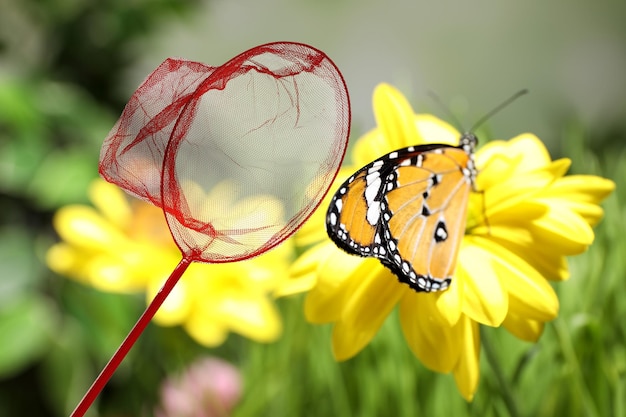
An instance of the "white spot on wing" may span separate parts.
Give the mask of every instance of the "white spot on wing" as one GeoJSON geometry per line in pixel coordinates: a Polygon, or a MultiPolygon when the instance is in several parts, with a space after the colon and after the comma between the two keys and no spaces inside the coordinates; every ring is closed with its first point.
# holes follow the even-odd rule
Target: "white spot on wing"
{"type": "Polygon", "coordinates": [[[335,201],[335,205],[337,209],[338,213],[341,213],[342,209],[342,199],[338,199],[335,201]]]}
{"type": "Polygon", "coordinates": [[[370,184],[368,180],[368,184],[365,190],[365,198],[368,206],[372,205],[378,193],[380,187],[381,181],[379,177],[378,177],[370,184]]]}
{"type": "Polygon", "coordinates": [[[376,201],[373,201],[370,205],[368,202],[368,207],[366,216],[368,223],[369,223],[373,226],[374,226],[378,223],[380,216],[380,203],[376,201]]]}

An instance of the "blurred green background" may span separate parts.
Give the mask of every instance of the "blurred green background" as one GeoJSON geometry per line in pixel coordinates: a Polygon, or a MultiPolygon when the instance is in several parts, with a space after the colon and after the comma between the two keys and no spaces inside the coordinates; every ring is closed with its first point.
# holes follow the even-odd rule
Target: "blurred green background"
{"type": "Polygon", "coordinates": [[[243,397],[235,411],[236,416],[380,416],[384,415],[581,416],[626,415],[626,257],[626,193],[622,187],[626,163],[626,1],[559,1],[547,2],[326,0],[191,0],[0,0],[0,416],[67,416],[144,308],[144,297],[104,294],[53,274],[45,267],[44,253],[57,238],[51,225],[52,213],[63,204],[87,202],[86,187],[96,175],[100,145],[131,94],[144,77],[169,55],[218,65],[247,48],[270,41],[286,40],[308,43],[326,52],[343,72],[351,94],[355,135],[373,127],[371,92],[378,82],[391,82],[410,97],[417,111],[442,113],[427,93],[434,90],[466,126],[521,87],[532,93],[488,122],[495,138],[508,138],[528,130],[541,136],[554,156],[573,158],[572,172],[602,175],[617,182],[617,191],[604,203],[606,218],[596,229],[596,242],[588,252],[571,260],[572,279],[555,285],[562,304],[559,318],[549,325],[538,344],[523,343],[499,329],[486,329],[499,370],[482,355],[481,382],[473,404],[463,401],[450,377],[429,372],[410,354],[395,318],[389,319],[371,345],[354,359],[337,365],[331,357],[329,328],[309,325],[304,321],[300,296],[278,301],[286,325],[283,337],[277,343],[262,346],[233,335],[219,349],[203,349],[179,329],[151,326],[100,397],[92,416],[148,416],[159,399],[159,385],[168,373],[207,353],[224,358],[239,366],[245,380],[243,397]]]}

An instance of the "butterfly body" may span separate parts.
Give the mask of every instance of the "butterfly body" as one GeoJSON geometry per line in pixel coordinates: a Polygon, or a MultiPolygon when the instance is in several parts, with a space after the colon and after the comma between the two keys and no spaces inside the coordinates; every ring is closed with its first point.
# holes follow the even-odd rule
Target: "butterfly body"
{"type": "Polygon", "coordinates": [[[469,195],[475,184],[477,172],[474,164],[473,153],[477,143],[477,137],[469,132],[461,136],[459,145],[431,144],[409,147],[391,152],[363,167],[343,183],[332,199],[326,218],[327,231],[332,240],[341,248],[351,254],[378,259],[397,276],[399,280],[419,292],[441,291],[448,287],[452,279],[461,242],[464,233],[469,195]]]}

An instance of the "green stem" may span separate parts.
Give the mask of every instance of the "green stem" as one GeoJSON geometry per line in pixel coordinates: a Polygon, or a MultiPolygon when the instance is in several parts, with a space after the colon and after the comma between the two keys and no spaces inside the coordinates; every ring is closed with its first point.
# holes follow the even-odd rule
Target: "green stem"
{"type": "Polygon", "coordinates": [[[488,362],[496,378],[498,384],[501,391],[502,397],[511,417],[519,417],[520,415],[518,407],[509,383],[502,368],[489,338],[483,329],[480,333],[482,347],[488,362]]]}
{"type": "Polygon", "coordinates": [[[585,415],[592,417],[598,417],[600,414],[596,407],[590,394],[577,356],[572,342],[572,338],[567,327],[562,320],[555,320],[552,324],[566,365],[573,385],[577,392],[584,408],[585,415]]]}

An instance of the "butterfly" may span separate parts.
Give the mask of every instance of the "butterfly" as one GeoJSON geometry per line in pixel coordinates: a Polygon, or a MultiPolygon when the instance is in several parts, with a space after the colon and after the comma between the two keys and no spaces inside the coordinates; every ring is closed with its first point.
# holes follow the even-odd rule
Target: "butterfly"
{"type": "Polygon", "coordinates": [[[461,136],[458,146],[439,144],[429,144],[408,147],[391,152],[377,159],[360,169],[343,183],[333,197],[327,212],[326,221],[327,233],[337,246],[351,254],[378,259],[397,276],[399,280],[419,292],[441,291],[449,286],[455,269],[457,257],[465,229],[466,215],[470,193],[475,187],[477,171],[474,161],[474,151],[478,141],[474,134],[466,133],[461,136]]]}

